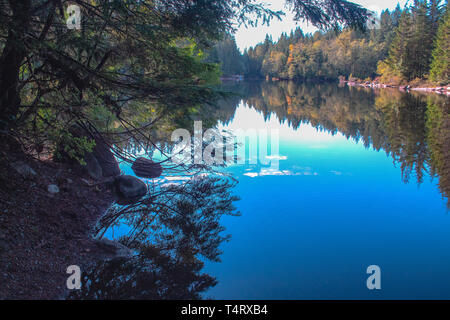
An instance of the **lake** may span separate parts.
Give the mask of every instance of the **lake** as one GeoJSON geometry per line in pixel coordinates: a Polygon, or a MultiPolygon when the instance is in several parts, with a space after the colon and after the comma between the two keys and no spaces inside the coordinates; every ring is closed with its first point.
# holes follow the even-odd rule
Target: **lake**
{"type": "MultiPolygon", "coordinates": [[[[218,129],[234,132],[238,129],[275,130],[279,133],[279,171],[268,170],[261,164],[232,164],[221,170],[239,181],[231,191],[241,199],[234,203],[241,216],[222,216],[220,223],[231,238],[220,245],[220,262],[205,261],[203,272],[217,279],[217,285],[202,294],[203,298],[225,299],[450,299],[450,217],[448,213],[450,110],[448,98],[436,95],[425,95],[385,89],[376,90],[327,84],[300,84],[292,82],[243,82],[223,84],[225,89],[240,94],[220,103],[220,108],[215,115],[218,129]],[[381,290],[369,290],[366,285],[367,268],[373,264],[381,269],[381,290]]],[[[105,237],[114,238],[127,233],[131,227],[119,224],[106,232],[105,237]]],[[[129,165],[123,163],[122,170],[130,175],[129,165]]]]}

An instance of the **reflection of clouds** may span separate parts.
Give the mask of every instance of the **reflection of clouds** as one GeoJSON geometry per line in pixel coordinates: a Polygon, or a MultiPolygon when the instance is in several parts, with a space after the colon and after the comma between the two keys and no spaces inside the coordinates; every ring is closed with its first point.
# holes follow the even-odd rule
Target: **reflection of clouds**
{"type": "Polygon", "coordinates": [[[303,171],[293,172],[289,170],[283,170],[267,169],[263,169],[259,172],[247,172],[242,175],[247,176],[253,178],[267,176],[317,176],[318,174],[319,173],[308,170],[303,171]]]}
{"type": "Polygon", "coordinates": [[[287,170],[279,171],[281,170],[269,169],[262,169],[259,174],[262,176],[272,176],[289,175],[293,175],[293,173],[291,171],[287,170]]]}
{"type": "Polygon", "coordinates": [[[158,180],[159,183],[163,183],[160,187],[165,187],[173,185],[179,185],[187,181],[193,181],[208,177],[210,175],[207,173],[189,173],[189,176],[169,176],[159,179],[158,180]],[[164,183],[167,182],[169,183],[164,183]]]}
{"type": "Polygon", "coordinates": [[[313,176],[317,176],[318,174],[316,171],[315,173],[311,167],[304,167],[295,165],[291,168],[297,173],[295,175],[313,176]]]}
{"type": "Polygon", "coordinates": [[[289,176],[294,175],[291,171],[287,170],[279,171],[281,170],[269,169],[263,169],[259,172],[252,172],[244,173],[244,175],[252,178],[264,176],[289,176]]]}
{"type": "Polygon", "coordinates": [[[271,160],[279,160],[279,161],[283,160],[287,160],[287,156],[273,155],[269,156],[266,156],[266,159],[271,160]]]}
{"type": "Polygon", "coordinates": [[[254,178],[259,176],[259,173],[249,172],[250,173],[245,173],[244,176],[248,176],[249,177],[254,178]]]}

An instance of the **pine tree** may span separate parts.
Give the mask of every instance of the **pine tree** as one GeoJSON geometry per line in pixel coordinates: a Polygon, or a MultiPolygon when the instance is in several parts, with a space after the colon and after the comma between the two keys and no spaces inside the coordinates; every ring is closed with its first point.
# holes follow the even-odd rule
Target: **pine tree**
{"type": "Polygon", "coordinates": [[[433,33],[436,34],[438,30],[440,21],[441,19],[442,12],[441,7],[441,0],[430,0],[429,13],[431,21],[431,26],[433,29],[433,33]]]}
{"type": "Polygon", "coordinates": [[[223,39],[215,46],[210,55],[212,58],[216,57],[217,61],[211,60],[205,60],[208,62],[213,62],[221,64],[221,68],[224,75],[230,76],[244,73],[244,66],[243,57],[237,46],[236,42],[235,37],[229,34],[226,34],[223,39]]]}
{"type": "Polygon", "coordinates": [[[404,63],[404,69],[401,71],[408,81],[417,78],[422,79],[428,74],[431,62],[434,39],[437,30],[433,29],[433,22],[429,13],[429,8],[426,0],[416,0],[412,10],[413,20],[413,31],[412,38],[408,40],[407,57],[404,63]]]}
{"type": "Polygon", "coordinates": [[[398,76],[399,74],[405,80],[410,81],[417,78],[422,79],[426,78],[429,72],[432,59],[432,53],[436,31],[435,25],[440,15],[439,5],[440,1],[436,0],[432,0],[429,5],[428,0],[415,0],[411,9],[406,9],[403,13],[400,19],[399,25],[396,30],[396,35],[389,50],[389,57],[386,63],[388,70],[398,76]]]}
{"type": "Polygon", "coordinates": [[[438,34],[436,42],[436,47],[433,52],[433,61],[431,66],[430,79],[433,81],[446,85],[450,83],[450,9],[449,11],[450,5],[447,5],[447,8],[444,20],[442,22],[439,28],[438,34]]]}
{"type": "Polygon", "coordinates": [[[393,72],[399,74],[404,74],[405,64],[408,58],[408,44],[412,36],[412,18],[411,13],[407,8],[402,14],[399,21],[399,25],[396,31],[396,35],[390,48],[389,57],[386,62],[386,63],[393,72]]]}

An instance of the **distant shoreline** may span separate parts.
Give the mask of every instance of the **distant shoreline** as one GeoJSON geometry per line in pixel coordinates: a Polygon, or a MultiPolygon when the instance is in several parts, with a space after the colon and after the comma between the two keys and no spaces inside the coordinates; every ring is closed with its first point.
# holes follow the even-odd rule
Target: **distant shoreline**
{"type": "Polygon", "coordinates": [[[450,96],[450,86],[425,87],[421,86],[417,87],[413,87],[412,85],[396,85],[386,84],[375,82],[366,82],[362,83],[354,81],[341,81],[340,84],[346,84],[351,87],[362,87],[366,88],[379,89],[392,88],[407,92],[411,91],[415,91],[429,93],[434,93],[442,95],[450,96]]]}
{"type": "Polygon", "coordinates": [[[225,76],[220,78],[221,81],[233,81],[237,82],[248,81],[265,81],[269,82],[288,81],[300,82],[315,83],[338,83],[342,85],[346,85],[350,87],[359,87],[377,89],[397,89],[401,91],[407,92],[414,91],[428,93],[434,93],[442,95],[450,96],[450,84],[446,86],[414,86],[410,84],[404,85],[397,85],[380,83],[376,81],[368,81],[364,82],[360,80],[351,81],[336,79],[313,78],[309,79],[288,79],[276,77],[262,77],[258,78],[254,77],[249,78],[239,75],[234,76],[225,76]]]}

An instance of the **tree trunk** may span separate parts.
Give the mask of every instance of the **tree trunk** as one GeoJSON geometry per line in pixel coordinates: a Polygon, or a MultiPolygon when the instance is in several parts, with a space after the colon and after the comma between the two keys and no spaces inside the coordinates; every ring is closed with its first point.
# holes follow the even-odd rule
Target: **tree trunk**
{"type": "Polygon", "coordinates": [[[20,103],[20,98],[18,90],[19,77],[20,67],[26,55],[25,40],[25,34],[29,24],[31,9],[31,0],[10,0],[9,2],[12,13],[6,44],[0,58],[0,128],[4,129],[9,126],[16,117],[20,103]]]}

